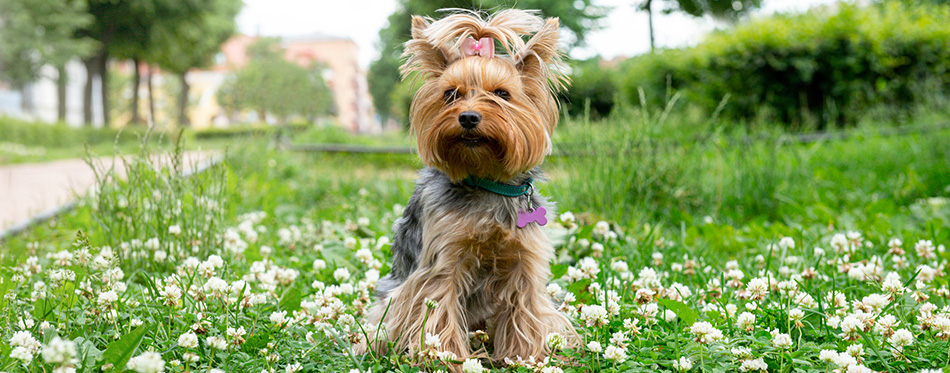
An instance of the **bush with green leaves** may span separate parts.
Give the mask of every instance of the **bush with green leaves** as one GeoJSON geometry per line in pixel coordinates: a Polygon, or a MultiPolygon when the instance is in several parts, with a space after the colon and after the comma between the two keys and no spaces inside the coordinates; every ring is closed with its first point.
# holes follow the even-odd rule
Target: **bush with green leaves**
{"type": "Polygon", "coordinates": [[[732,118],[747,119],[763,116],[796,128],[807,125],[846,124],[854,123],[868,107],[884,105],[903,110],[950,93],[950,28],[946,27],[946,20],[950,18],[950,7],[933,5],[906,5],[896,1],[864,7],[843,3],[833,8],[820,8],[801,15],[778,15],[754,21],[712,35],[696,47],[680,50],[671,50],[632,59],[626,66],[627,75],[623,90],[629,102],[638,103],[641,87],[654,105],[661,105],[670,93],[680,93],[691,103],[713,113],[725,99],[722,113],[732,118]]]}

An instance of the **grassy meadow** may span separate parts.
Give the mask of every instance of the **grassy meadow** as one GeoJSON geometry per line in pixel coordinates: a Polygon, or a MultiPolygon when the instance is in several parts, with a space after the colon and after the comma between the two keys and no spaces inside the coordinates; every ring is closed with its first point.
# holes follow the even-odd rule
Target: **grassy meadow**
{"type": "MultiPolygon", "coordinates": [[[[228,136],[227,160],[192,178],[132,161],[125,180],[105,180],[77,209],[0,244],[0,371],[270,372],[406,372],[438,370],[544,372],[896,372],[939,371],[950,364],[950,316],[946,245],[950,237],[950,129],[940,126],[949,118],[935,110],[900,124],[914,127],[915,134],[883,136],[896,123],[871,119],[848,131],[848,138],[799,144],[794,134],[707,118],[677,109],[655,111],[630,108],[595,121],[582,118],[563,121],[554,139],[556,152],[544,165],[551,179],[537,188],[558,204],[558,218],[547,226],[558,251],[549,290],[562,311],[572,317],[582,342],[549,335],[553,359],[520,358],[501,364],[440,354],[439,338],[427,338],[418,354],[352,355],[352,344],[366,338],[363,318],[378,279],[389,271],[391,227],[411,194],[419,161],[412,155],[298,153],[277,150],[267,136],[228,136]]],[[[409,145],[406,134],[378,138],[354,137],[333,129],[310,129],[291,135],[292,141],[409,145]]],[[[473,348],[491,351],[493,341],[473,338],[473,348]]],[[[145,159],[156,149],[146,143],[132,159],[145,159]]]]}

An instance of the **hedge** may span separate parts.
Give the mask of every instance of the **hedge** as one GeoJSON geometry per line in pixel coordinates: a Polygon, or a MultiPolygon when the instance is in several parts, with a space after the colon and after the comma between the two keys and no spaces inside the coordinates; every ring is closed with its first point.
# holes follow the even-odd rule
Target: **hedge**
{"type": "Polygon", "coordinates": [[[678,93],[690,103],[711,113],[727,98],[722,114],[730,118],[750,119],[764,116],[795,127],[815,122],[819,127],[829,123],[842,125],[855,122],[866,108],[883,105],[903,109],[910,108],[934,95],[946,95],[950,89],[950,8],[930,5],[909,6],[898,2],[887,2],[866,7],[842,3],[833,8],[824,8],[797,15],[779,15],[748,22],[732,29],[715,33],[696,47],[664,51],[631,59],[625,63],[622,90],[626,101],[638,105],[640,100],[638,90],[642,89],[652,104],[662,107],[670,93],[678,93]]]}

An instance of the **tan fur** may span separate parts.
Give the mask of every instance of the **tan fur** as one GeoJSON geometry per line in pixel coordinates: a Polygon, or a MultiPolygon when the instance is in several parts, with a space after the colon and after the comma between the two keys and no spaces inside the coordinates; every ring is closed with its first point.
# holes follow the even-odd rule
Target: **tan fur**
{"type": "MultiPolygon", "coordinates": [[[[558,104],[553,94],[568,83],[558,47],[558,19],[543,20],[530,11],[506,10],[484,19],[474,12],[461,11],[436,21],[413,16],[412,39],[405,44],[405,64],[400,69],[405,79],[412,74],[423,80],[410,108],[411,129],[415,134],[422,162],[445,173],[455,183],[471,175],[505,181],[539,166],[551,149],[551,135],[558,122],[558,104]],[[463,38],[491,37],[507,55],[462,57],[458,49],[463,38]],[[459,124],[459,114],[470,110],[481,114],[481,121],[475,129],[466,131],[459,124]],[[462,145],[462,136],[474,133],[487,141],[475,147],[462,145]],[[443,97],[446,90],[456,90],[461,98],[448,104],[443,97]],[[511,94],[509,102],[494,92],[500,88],[511,94]]],[[[549,266],[554,249],[541,227],[532,224],[520,229],[501,224],[493,218],[445,208],[426,212],[422,219],[422,249],[414,272],[368,311],[367,322],[386,326],[382,337],[358,347],[359,353],[370,347],[382,353],[390,340],[399,349],[418,353],[425,332],[441,335],[442,350],[454,352],[461,361],[472,355],[467,337],[473,327],[489,322],[494,327],[493,360],[521,357],[541,359],[550,353],[544,342],[548,333],[559,332],[572,344],[580,340],[567,317],[556,311],[544,287],[551,276],[549,266]],[[423,328],[426,298],[439,302],[423,328]]]]}

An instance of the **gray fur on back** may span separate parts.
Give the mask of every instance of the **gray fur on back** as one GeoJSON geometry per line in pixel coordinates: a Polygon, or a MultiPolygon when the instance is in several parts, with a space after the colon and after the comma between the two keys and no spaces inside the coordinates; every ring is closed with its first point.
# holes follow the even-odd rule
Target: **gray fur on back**
{"type": "MultiPolygon", "coordinates": [[[[377,287],[377,296],[382,299],[393,289],[400,285],[412,273],[416,270],[418,257],[422,249],[422,234],[423,220],[427,212],[438,208],[463,211],[473,214],[492,216],[495,221],[516,230],[517,215],[528,208],[527,198],[523,196],[519,197],[506,197],[475,187],[452,183],[444,173],[432,168],[425,168],[420,171],[416,187],[404,211],[403,216],[395,221],[393,228],[394,236],[391,248],[393,256],[391,262],[391,273],[380,280],[377,287]]],[[[506,182],[513,185],[521,184],[530,177],[536,183],[544,180],[540,168],[535,168],[506,182]]],[[[535,208],[542,206],[547,208],[549,220],[554,214],[553,206],[543,197],[536,192],[531,197],[531,205],[535,208]]]]}

